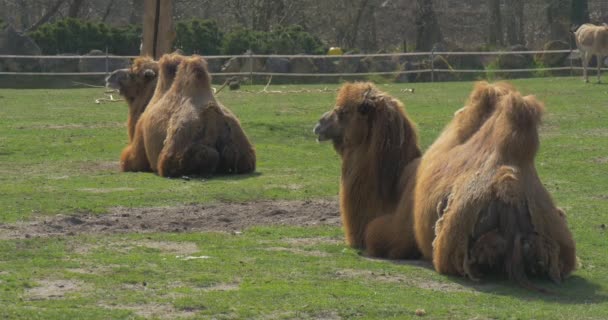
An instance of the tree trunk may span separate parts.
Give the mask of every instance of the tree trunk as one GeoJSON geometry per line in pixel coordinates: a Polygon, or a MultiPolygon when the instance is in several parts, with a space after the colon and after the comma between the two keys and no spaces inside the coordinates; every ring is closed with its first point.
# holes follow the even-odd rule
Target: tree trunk
{"type": "Polygon", "coordinates": [[[368,4],[369,0],[362,0],[359,5],[356,14],[355,18],[352,24],[352,28],[347,39],[346,38],[347,47],[350,48],[354,48],[356,45],[358,37],[358,33],[360,28],[360,24],[364,11],[365,11],[368,4]]]}
{"type": "Polygon", "coordinates": [[[72,0],[68,10],[68,14],[67,16],[71,18],[78,18],[79,14],[79,13],[84,2],[84,0],[72,0]]]}
{"type": "Polygon", "coordinates": [[[488,19],[489,17],[488,26],[488,44],[493,46],[498,45],[503,45],[503,35],[501,17],[500,0],[488,0],[488,19]]]}
{"type": "Polygon", "coordinates": [[[507,41],[509,45],[514,45],[518,44],[525,45],[524,14],[524,7],[525,3],[524,0],[513,0],[507,2],[505,15],[505,23],[506,29],[507,41]]]}
{"type": "Polygon", "coordinates": [[[144,6],[144,0],[132,0],[131,11],[131,13],[129,19],[129,23],[132,24],[141,24],[143,18],[144,6]]]}
{"type": "Polygon", "coordinates": [[[572,5],[571,18],[572,24],[577,27],[581,25],[590,21],[588,5],[588,0],[572,0],[572,5]]]}
{"type": "Polygon", "coordinates": [[[433,7],[433,4],[432,0],[416,0],[416,16],[415,20],[416,28],[416,51],[430,51],[435,43],[442,42],[443,38],[440,29],[433,7]]]}
{"type": "Polygon", "coordinates": [[[57,0],[54,4],[36,23],[29,27],[26,31],[33,31],[50,20],[59,10],[60,6],[66,1],[64,0],[57,0]]]}
{"type": "Polygon", "coordinates": [[[548,40],[561,40],[568,41],[570,38],[569,30],[571,21],[570,20],[572,5],[572,0],[547,0],[547,19],[550,31],[548,40]]]}
{"type": "Polygon", "coordinates": [[[104,22],[105,23],[107,19],[110,15],[111,12],[114,5],[115,0],[110,0],[102,17],[102,22],[104,22]]]}

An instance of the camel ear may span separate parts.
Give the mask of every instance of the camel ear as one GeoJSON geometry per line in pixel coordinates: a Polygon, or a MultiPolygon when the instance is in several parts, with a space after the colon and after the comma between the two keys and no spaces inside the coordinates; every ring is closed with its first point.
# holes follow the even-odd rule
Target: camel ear
{"type": "Polygon", "coordinates": [[[146,79],[150,79],[155,77],[156,76],[156,72],[154,70],[150,69],[146,69],[145,71],[144,69],[144,76],[146,79]]]}

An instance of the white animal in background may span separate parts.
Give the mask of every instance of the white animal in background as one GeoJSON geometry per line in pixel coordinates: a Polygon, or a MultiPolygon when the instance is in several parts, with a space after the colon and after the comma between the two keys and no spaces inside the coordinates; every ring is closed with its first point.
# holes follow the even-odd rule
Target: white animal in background
{"type": "Polygon", "coordinates": [[[605,24],[598,26],[591,24],[583,24],[578,28],[574,34],[575,36],[577,46],[581,54],[584,73],[584,78],[585,82],[588,82],[587,68],[592,55],[596,55],[597,65],[597,71],[598,83],[601,83],[601,68],[603,60],[608,54],[608,25],[605,24]]]}

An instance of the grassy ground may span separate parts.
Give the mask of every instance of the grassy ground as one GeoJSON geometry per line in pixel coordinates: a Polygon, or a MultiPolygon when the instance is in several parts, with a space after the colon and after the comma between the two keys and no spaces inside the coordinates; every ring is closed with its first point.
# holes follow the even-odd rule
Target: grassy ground
{"type": "MultiPolygon", "coordinates": [[[[427,318],[547,318],[551,319],[604,318],[608,315],[608,229],[608,85],[585,84],[577,78],[545,78],[513,81],[522,92],[536,94],[547,106],[537,164],[542,179],[560,206],[566,209],[583,266],[559,288],[543,281],[539,283],[559,293],[549,296],[527,292],[497,278],[477,285],[466,280],[438,275],[424,264],[367,260],[344,246],[340,228],[260,227],[245,230],[242,234],[208,233],[95,235],[0,241],[0,318],[49,319],[82,318],[93,319],[154,317],[249,318],[415,318],[415,309],[424,309],[427,318]]],[[[207,180],[164,179],[148,173],[119,173],[117,159],[126,142],[126,106],[122,103],[97,105],[92,102],[103,94],[99,89],[73,90],[0,90],[0,223],[12,223],[44,216],[90,212],[103,214],[114,206],[141,207],[264,199],[308,199],[336,197],[339,179],[339,161],[330,145],[317,145],[311,130],[318,117],[333,106],[334,91],[282,94],[258,94],[222,91],[220,99],[238,115],[259,152],[257,174],[241,177],[219,177],[207,180]]],[[[380,86],[405,102],[409,115],[418,124],[423,148],[428,146],[467,97],[472,83],[434,83],[380,86]],[[405,88],[415,88],[415,94],[400,91],[405,88]]],[[[319,89],[324,86],[275,86],[275,90],[319,89]]],[[[245,87],[258,92],[262,87],[245,87]]]]}

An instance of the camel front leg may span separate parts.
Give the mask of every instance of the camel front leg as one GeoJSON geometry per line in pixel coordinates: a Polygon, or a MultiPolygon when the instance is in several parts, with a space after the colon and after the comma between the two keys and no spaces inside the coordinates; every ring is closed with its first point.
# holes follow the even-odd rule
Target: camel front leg
{"type": "Polygon", "coordinates": [[[603,60],[603,56],[602,56],[598,54],[596,57],[597,57],[597,73],[598,83],[601,83],[601,69],[603,60]]]}

